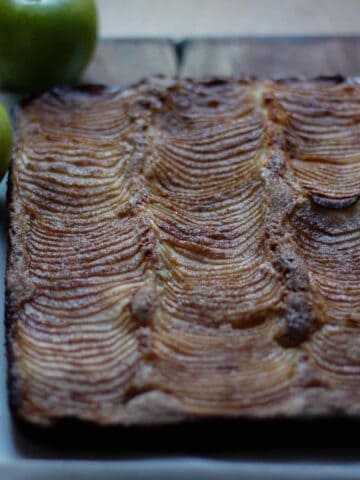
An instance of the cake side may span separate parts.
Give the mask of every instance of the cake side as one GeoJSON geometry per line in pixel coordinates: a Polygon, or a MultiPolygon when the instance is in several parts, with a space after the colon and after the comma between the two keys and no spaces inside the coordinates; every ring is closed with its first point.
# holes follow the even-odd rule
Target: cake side
{"type": "Polygon", "coordinates": [[[174,422],[194,418],[240,416],[297,416],[333,413],[358,414],[358,383],[360,292],[360,221],[357,197],[360,185],[359,149],[360,87],[349,81],[286,82],[231,80],[183,80],[153,79],[125,91],[100,87],[54,90],[24,105],[17,118],[17,135],[9,193],[9,249],[7,275],[7,321],[10,397],[15,414],[30,422],[46,425],[68,416],[101,424],[136,424],[174,422]]]}

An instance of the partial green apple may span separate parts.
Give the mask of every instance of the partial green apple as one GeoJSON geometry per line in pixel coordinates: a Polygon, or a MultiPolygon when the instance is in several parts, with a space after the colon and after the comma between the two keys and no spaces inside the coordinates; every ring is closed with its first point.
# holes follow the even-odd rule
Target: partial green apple
{"type": "Polygon", "coordinates": [[[8,168],[10,164],[11,159],[12,145],[12,129],[10,121],[7,113],[4,107],[0,103],[0,180],[2,179],[8,168]]]}
{"type": "Polygon", "coordinates": [[[96,43],[97,35],[97,12],[95,2],[91,0],[0,0],[0,83],[6,88],[14,91],[29,92],[34,92],[46,89],[56,85],[71,84],[76,81],[92,57],[96,43]]]}

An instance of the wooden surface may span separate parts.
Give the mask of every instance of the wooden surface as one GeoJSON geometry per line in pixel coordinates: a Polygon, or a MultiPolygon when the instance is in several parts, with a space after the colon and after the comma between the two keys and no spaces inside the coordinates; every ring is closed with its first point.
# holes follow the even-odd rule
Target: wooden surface
{"type": "Polygon", "coordinates": [[[253,38],[186,41],[176,49],[176,44],[168,40],[107,40],[100,42],[94,59],[84,76],[85,82],[118,84],[124,86],[135,83],[146,76],[155,74],[191,76],[200,77],[204,75],[254,75],[262,77],[272,76],[317,75],[360,75],[360,37],[300,38],[253,38]]]}
{"type": "Polygon", "coordinates": [[[196,40],[188,43],[184,49],[182,63],[180,70],[181,75],[189,75],[198,77],[204,75],[237,75],[242,74],[255,75],[263,77],[270,76],[317,75],[331,75],[335,74],[360,75],[360,37],[348,38],[317,38],[255,39],[213,40],[196,40]]]}
{"type": "Polygon", "coordinates": [[[174,46],[172,42],[167,40],[104,40],[98,44],[94,58],[83,77],[85,82],[127,85],[134,83],[149,75],[160,74],[171,76],[177,74],[177,60],[174,46]]]}

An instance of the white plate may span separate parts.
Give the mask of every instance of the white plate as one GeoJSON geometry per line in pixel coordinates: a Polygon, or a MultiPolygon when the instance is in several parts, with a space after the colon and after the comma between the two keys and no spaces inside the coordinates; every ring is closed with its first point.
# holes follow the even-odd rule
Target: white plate
{"type": "MultiPolygon", "coordinates": [[[[58,448],[49,449],[29,438],[20,437],[12,423],[7,404],[6,365],[4,342],[4,322],[0,321],[0,412],[0,480],[133,480],[137,479],[148,480],[216,480],[335,480],[360,479],[360,462],[356,452],[342,457],[337,456],[338,461],[323,452],[319,457],[321,461],[313,461],[314,455],[307,458],[304,452],[293,453],[284,463],[286,452],[279,450],[273,456],[263,447],[250,455],[245,452],[233,453],[231,459],[215,457],[213,453],[194,456],[172,456],[160,451],[149,454],[132,453],[131,457],[125,453],[119,452],[111,457],[119,460],[106,460],[104,454],[95,455],[88,452],[86,460],[69,459],[67,453],[58,448]]],[[[6,260],[6,197],[7,177],[0,183],[0,311],[4,312],[4,279],[6,260]]],[[[0,94],[0,101],[4,102],[9,109],[18,97],[0,94]]],[[[123,432],[119,431],[119,437],[128,435],[125,428],[123,432]]],[[[273,432],[269,436],[270,447],[273,432]]],[[[83,459],[86,452],[82,452],[83,459]]],[[[238,433],[241,435],[241,426],[238,433]]]]}

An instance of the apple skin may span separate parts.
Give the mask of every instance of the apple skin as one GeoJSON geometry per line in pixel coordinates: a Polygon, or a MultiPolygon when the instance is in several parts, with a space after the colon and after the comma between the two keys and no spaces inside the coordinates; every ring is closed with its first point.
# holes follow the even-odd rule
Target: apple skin
{"type": "Polygon", "coordinates": [[[96,45],[98,24],[96,6],[94,0],[0,0],[0,82],[2,86],[10,90],[22,92],[37,92],[58,85],[72,84],[77,80],[91,59],[96,45]]]}
{"type": "Polygon", "coordinates": [[[10,164],[11,159],[12,147],[12,129],[10,121],[7,113],[4,107],[0,103],[0,180],[2,179],[10,164]]]}

